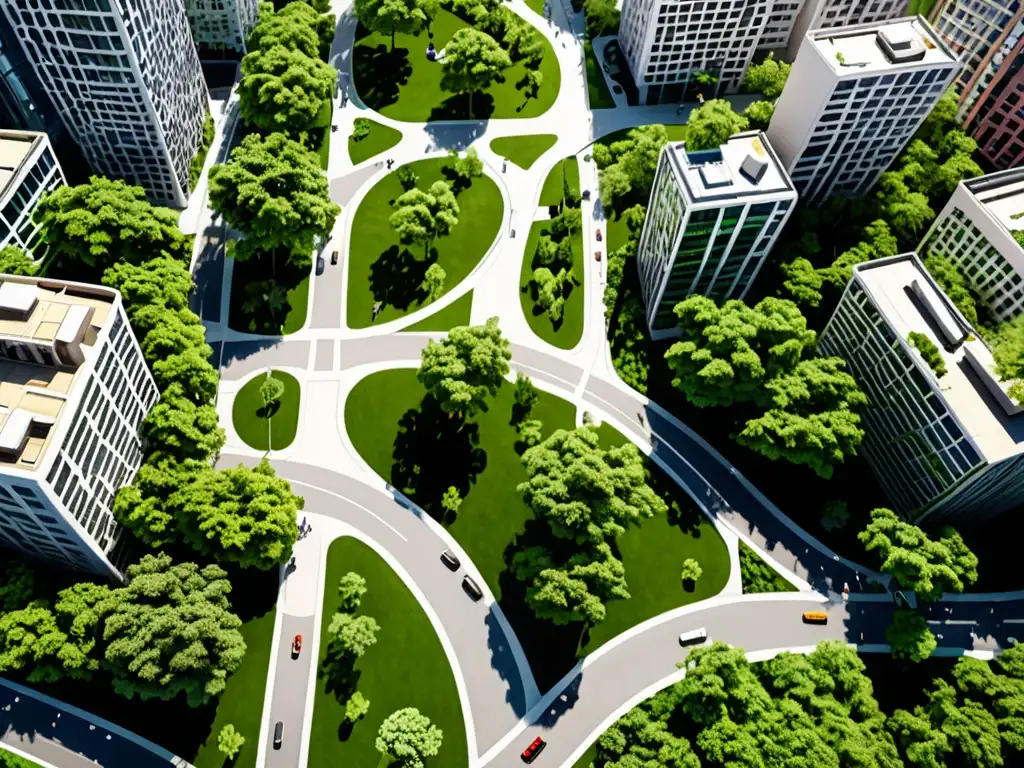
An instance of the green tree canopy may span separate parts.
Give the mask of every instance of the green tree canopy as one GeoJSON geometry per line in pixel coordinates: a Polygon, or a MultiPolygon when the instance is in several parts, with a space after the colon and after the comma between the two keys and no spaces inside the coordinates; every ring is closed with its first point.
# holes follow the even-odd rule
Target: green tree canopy
{"type": "Polygon", "coordinates": [[[169,454],[179,461],[188,459],[205,460],[220,450],[225,440],[224,431],[220,428],[216,408],[208,404],[198,405],[185,395],[180,385],[175,384],[167,389],[143,421],[142,434],[151,448],[169,454]]]}
{"type": "Polygon", "coordinates": [[[692,111],[688,120],[686,146],[689,151],[716,149],[727,141],[730,136],[748,129],[750,124],[746,118],[736,113],[726,99],[710,99],[692,111]]]}
{"type": "Polygon", "coordinates": [[[394,50],[396,32],[413,33],[427,25],[438,9],[438,0],[356,0],[354,8],[357,18],[366,28],[391,36],[391,49],[394,50]]]}
{"type": "Polygon", "coordinates": [[[977,307],[974,298],[968,289],[966,279],[958,266],[942,253],[932,250],[923,260],[924,265],[932,277],[972,326],[976,327],[978,323],[977,307]]]}
{"type": "Polygon", "coordinates": [[[768,101],[774,101],[780,97],[791,70],[791,64],[776,59],[773,53],[769,53],[768,57],[759,64],[755,64],[748,67],[743,83],[744,90],[753,93],[761,93],[768,101]]]}
{"type": "Polygon", "coordinates": [[[440,298],[444,293],[446,279],[447,275],[444,269],[436,261],[427,268],[420,286],[420,290],[426,294],[429,300],[434,301],[440,298]]]}
{"type": "Polygon", "coordinates": [[[255,50],[244,57],[241,67],[242,75],[238,88],[241,118],[248,124],[265,132],[279,131],[297,137],[299,133],[314,127],[325,103],[331,98],[338,72],[327,63],[298,49],[291,49],[279,44],[268,48],[255,50]]]}
{"type": "Polygon", "coordinates": [[[397,762],[397,768],[424,768],[426,759],[438,755],[443,741],[443,732],[415,708],[410,707],[395,711],[384,720],[379,729],[375,745],[378,752],[391,758],[397,762]]]}
{"type": "Polygon", "coordinates": [[[13,244],[9,244],[0,248],[0,273],[7,274],[31,276],[36,273],[37,265],[25,251],[13,244]]]}
{"type": "Polygon", "coordinates": [[[457,224],[460,209],[455,197],[448,184],[443,181],[435,181],[427,192],[415,187],[405,192],[396,199],[394,204],[395,212],[390,216],[389,221],[403,243],[422,243],[429,255],[430,246],[436,237],[448,235],[457,224]]]}
{"type": "Polygon", "coordinates": [[[373,645],[377,642],[377,634],[381,628],[371,616],[354,616],[349,613],[340,612],[334,614],[328,628],[328,634],[331,638],[331,652],[356,658],[360,657],[373,645]]]}
{"type": "Polygon", "coordinates": [[[292,50],[298,50],[310,57],[319,57],[320,41],[316,27],[319,14],[310,6],[303,2],[292,2],[276,12],[261,11],[258,22],[249,36],[246,47],[249,52],[267,49],[279,45],[292,50]]]}
{"type": "Polygon", "coordinates": [[[107,268],[102,277],[103,284],[121,292],[125,307],[134,331],[141,337],[158,326],[168,314],[188,310],[188,300],[192,285],[192,277],[186,264],[168,256],[160,256],[138,264],[120,261],[107,268]]]}
{"type": "MultiPolygon", "coordinates": [[[[173,509],[166,503],[171,496],[208,468],[205,458],[180,461],[176,454],[159,451],[151,454],[139,469],[131,485],[122,486],[115,495],[113,509],[115,519],[130,530],[142,541],[152,547],[161,547],[180,540],[179,522],[173,509]]],[[[192,427],[187,423],[180,431],[186,432],[192,427]]]]}
{"type": "Polygon", "coordinates": [[[893,615],[893,624],[887,628],[885,634],[886,640],[891,647],[893,655],[898,658],[907,658],[915,662],[919,662],[928,658],[937,646],[937,640],[928,625],[924,617],[912,610],[896,610],[893,615]]]}
{"type": "Polygon", "coordinates": [[[36,600],[21,608],[0,614],[0,674],[23,673],[29,682],[54,682],[65,675],[58,656],[68,637],[61,631],[45,600],[36,600]]]}
{"type": "Polygon", "coordinates": [[[365,578],[353,571],[349,571],[340,578],[338,586],[338,594],[341,601],[341,610],[347,612],[353,612],[359,607],[362,596],[367,592],[366,582],[365,578]]]}
{"type": "Polygon", "coordinates": [[[33,598],[35,590],[35,572],[22,560],[15,557],[9,557],[10,553],[5,553],[5,563],[0,566],[0,614],[24,608],[33,598]]]}
{"type": "Polygon", "coordinates": [[[754,102],[747,107],[742,113],[742,117],[748,121],[752,129],[767,130],[774,113],[775,106],[773,102],[764,100],[754,102]]]}
{"type": "Polygon", "coordinates": [[[228,723],[222,727],[218,734],[218,750],[230,760],[234,760],[246,740],[235,728],[233,724],[228,723]]]}
{"type": "Polygon", "coordinates": [[[444,339],[437,341],[431,340],[423,350],[421,365],[417,374],[418,380],[446,412],[467,417],[480,410],[485,409],[487,396],[494,396],[508,372],[511,353],[508,341],[502,337],[496,316],[481,326],[464,326],[453,328],[444,339]]]}
{"type": "Polygon", "coordinates": [[[619,27],[620,17],[620,12],[614,0],[585,0],[584,7],[585,24],[588,36],[592,39],[617,32],[619,27]]]}
{"type": "Polygon", "coordinates": [[[474,91],[484,90],[504,77],[504,72],[512,65],[509,56],[490,35],[470,27],[464,27],[455,32],[445,48],[445,59],[441,82],[441,88],[456,94],[466,93],[469,97],[469,115],[472,119],[472,104],[474,91]]]}
{"type": "Polygon", "coordinates": [[[995,333],[985,337],[991,346],[998,373],[1003,380],[1010,380],[1024,378],[1024,315],[1019,315],[1012,320],[1002,324],[996,329],[995,333]]]}

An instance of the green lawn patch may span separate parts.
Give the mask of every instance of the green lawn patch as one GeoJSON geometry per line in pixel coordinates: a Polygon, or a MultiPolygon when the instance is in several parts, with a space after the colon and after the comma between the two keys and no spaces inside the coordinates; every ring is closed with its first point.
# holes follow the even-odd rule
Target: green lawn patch
{"type": "MultiPolygon", "coordinates": [[[[426,29],[415,35],[397,33],[395,47],[392,52],[390,35],[370,32],[360,25],[357,30],[353,59],[353,83],[363,102],[383,115],[397,120],[418,122],[469,118],[469,100],[466,94],[456,95],[440,88],[443,63],[429,61],[425,54],[430,38],[426,29]]],[[[525,118],[536,117],[546,112],[557,98],[560,86],[560,69],[550,42],[535,29],[534,34],[544,48],[544,56],[538,69],[544,78],[536,98],[526,98],[520,86],[527,70],[524,62],[516,63],[505,72],[505,81],[473,95],[473,119],[525,118]]],[[[470,24],[442,8],[433,18],[430,28],[437,51],[442,50],[455,32],[470,24]]]]}
{"type": "Polygon", "coordinates": [[[559,205],[563,200],[566,184],[568,185],[570,194],[578,198],[580,194],[580,178],[578,161],[575,156],[568,156],[557,163],[548,174],[543,185],[538,205],[543,206],[559,205]]]}
{"type": "MultiPolygon", "coordinates": [[[[382,477],[406,493],[432,515],[442,520],[471,558],[495,594],[520,639],[542,690],[559,679],[582,654],[590,652],[626,629],[661,612],[708,597],[723,589],[728,577],[729,561],[725,543],[683,490],[650,462],[651,483],[673,509],[665,519],[647,521],[620,537],[617,547],[624,563],[632,599],[609,604],[607,620],[582,638],[578,627],[558,627],[535,618],[524,602],[524,588],[507,568],[513,554],[547,531],[514,490],[527,476],[514,449],[516,434],[509,422],[513,403],[512,385],[504,385],[487,410],[459,430],[424,397],[413,368],[375,372],[355,385],[345,404],[346,429],[361,457],[382,477]],[[438,501],[449,484],[458,486],[464,499],[456,520],[445,520],[438,501]],[[685,591],[678,573],[685,558],[696,557],[705,572],[693,592],[685,591]]],[[[543,421],[545,433],[574,425],[575,409],[571,403],[542,391],[531,417],[543,421]]],[[[610,447],[623,439],[612,428],[601,427],[602,443],[610,447]]]]}
{"type": "Polygon", "coordinates": [[[435,313],[404,329],[403,332],[447,331],[454,327],[469,325],[471,316],[472,296],[471,290],[444,308],[435,313]]]}
{"type": "Polygon", "coordinates": [[[370,133],[358,142],[350,135],[348,139],[348,152],[352,163],[356,165],[395,146],[401,141],[402,133],[391,127],[363,117],[370,123],[370,133]]]}
{"type": "Polygon", "coordinates": [[[583,252],[582,232],[573,233],[572,250],[573,254],[572,283],[568,288],[562,320],[556,325],[549,314],[536,306],[536,289],[532,282],[533,269],[537,266],[533,262],[539,237],[550,230],[550,220],[534,222],[526,242],[520,277],[520,298],[522,310],[533,332],[542,339],[562,349],[572,349],[578,344],[582,336],[584,321],[585,289],[584,283],[585,259],[583,252]]]}
{"type": "MultiPolygon", "coordinates": [[[[350,328],[362,328],[373,324],[373,304],[379,300],[383,306],[375,322],[380,323],[401,317],[429,303],[427,295],[420,288],[427,267],[436,260],[446,272],[445,292],[452,289],[467,276],[485,254],[498,233],[503,218],[503,201],[497,185],[487,176],[476,178],[468,189],[462,190],[457,197],[460,209],[459,222],[450,235],[435,240],[429,262],[424,256],[422,246],[403,247],[389,222],[393,201],[403,192],[396,169],[376,184],[363,199],[355,215],[349,252],[349,277],[347,303],[347,321],[350,328]]],[[[434,181],[446,179],[447,158],[434,158],[408,164],[419,176],[418,186],[426,190],[434,181]]]]}
{"type": "Polygon", "coordinates": [[[490,144],[491,150],[524,169],[528,170],[539,157],[557,142],[557,136],[552,134],[535,134],[495,138],[490,144]]]}
{"type": "Polygon", "coordinates": [[[908,8],[908,15],[921,15],[927,17],[931,12],[936,4],[936,0],[910,0],[908,8]]]}
{"type": "Polygon", "coordinates": [[[9,751],[0,744],[0,768],[34,768],[40,764],[28,759],[24,758],[9,751]]]}
{"type": "MultiPolygon", "coordinates": [[[[575,762],[573,768],[588,768],[593,764],[597,757],[597,744],[595,740],[588,748],[584,754],[575,762]]],[[[599,737],[602,734],[598,734],[599,737]]]]}
{"type": "Polygon", "coordinates": [[[755,551],[740,540],[739,548],[742,588],[744,594],[778,592],[791,592],[798,591],[794,586],[764,561],[755,551]]]}
{"type": "Polygon", "coordinates": [[[615,108],[615,101],[609,89],[590,40],[584,40],[584,45],[586,76],[590,109],[615,108]]]}
{"type": "Polygon", "coordinates": [[[284,384],[285,390],[281,400],[268,410],[264,404],[260,390],[267,376],[259,375],[248,381],[236,395],[233,404],[232,419],[235,430],[245,443],[256,450],[282,450],[292,443],[297,432],[300,396],[300,384],[291,374],[274,370],[268,375],[284,384]]]}
{"type": "Polygon", "coordinates": [[[402,580],[376,552],[356,539],[346,537],[334,541],[329,548],[325,582],[317,689],[315,695],[308,764],[312,768],[335,766],[385,766],[374,744],[379,727],[388,714],[405,707],[416,707],[444,732],[440,753],[429,761],[431,768],[462,768],[469,763],[464,721],[454,676],[439,640],[426,614],[402,580]],[[327,627],[339,604],[336,587],[341,576],[351,570],[365,577],[367,589],[357,613],[373,617],[381,627],[377,640],[356,663],[344,680],[330,680],[323,669],[328,643],[327,627]],[[368,713],[352,727],[344,726],[346,700],[357,690],[370,702],[368,713]]]}
{"type": "Polygon", "coordinates": [[[310,268],[300,270],[288,264],[283,257],[278,257],[275,267],[269,254],[260,254],[246,261],[235,261],[232,279],[228,326],[235,330],[274,335],[286,335],[300,330],[307,318],[310,268]],[[283,290],[282,305],[270,305],[258,297],[267,295],[266,291],[271,289],[271,283],[283,290]],[[247,287],[255,283],[263,283],[261,291],[250,291],[247,287]]]}
{"type": "Polygon", "coordinates": [[[544,16],[544,7],[546,3],[546,0],[526,0],[527,4],[533,11],[539,15],[544,16]]]}

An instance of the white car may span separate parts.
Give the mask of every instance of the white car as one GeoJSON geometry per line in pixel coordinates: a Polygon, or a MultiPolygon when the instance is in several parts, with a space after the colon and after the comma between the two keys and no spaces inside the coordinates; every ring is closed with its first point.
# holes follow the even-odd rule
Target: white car
{"type": "Polygon", "coordinates": [[[705,643],[707,639],[707,633],[705,628],[699,628],[690,631],[681,633],[679,636],[679,644],[682,646],[705,643]]]}

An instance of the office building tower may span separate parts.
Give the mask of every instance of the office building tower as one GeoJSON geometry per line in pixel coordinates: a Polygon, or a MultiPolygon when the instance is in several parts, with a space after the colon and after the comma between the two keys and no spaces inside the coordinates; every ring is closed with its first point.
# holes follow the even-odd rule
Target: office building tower
{"type": "Polygon", "coordinates": [[[1013,235],[1013,231],[1020,231],[1018,237],[1024,238],[1024,167],[1000,172],[961,182],[948,202],[925,236],[920,247],[922,259],[932,254],[941,255],[953,263],[963,275],[970,291],[993,319],[1007,322],[1024,312],[1024,250],[1013,235]]]}
{"type": "Polygon", "coordinates": [[[940,0],[931,15],[936,31],[950,49],[962,62],[963,68],[954,83],[959,95],[961,120],[985,94],[990,80],[998,66],[994,59],[1001,61],[1004,48],[1013,48],[1019,40],[1024,19],[1024,5],[1018,0],[940,0]]]}
{"type": "Polygon", "coordinates": [[[653,338],[664,338],[676,334],[675,305],[691,294],[701,294],[719,301],[744,297],[759,272],[795,204],[798,194],[763,133],[752,131],[734,135],[717,150],[686,152],[685,143],[668,144],[661,152],[647,214],[638,247],[637,262],[648,324],[653,338]]]}
{"type": "Polygon", "coordinates": [[[41,259],[48,249],[42,241],[41,227],[32,219],[36,206],[44,195],[65,184],[65,178],[47,135],[40,133],[0,130],[0,249],[10,244],[19,247],[34,259],[41,259]]]}
{"type": "Polygon", "coordinates": [[[59,116],[33,70],[4,14],[0,11],[0,129],[13,129],[25,131],[47,131],[54,139],[63,129],[59,116]]]}
{"type": "Polygon", "coordinates": [[[965,126],[978,143],[980,153],[997,169],[1008,169],[1024,164],[1024,80],[1024,21],[1017,23],[1013,36],[1005,41],[1002,48],[986,65],[985,73],[978,81],[980,93],[972,105],[969,98],[963,105],[965,126]]]}
{"type": "Polygon", "coordinates": [[[709,98],[738,91],[764,28],[774,0],[624,0],[619,31],[619,43],[639,91],[639,99],[642,104],[676,103],[696,100],[698,93],[709,98]]]}
{"type": "Polygon", "coordinates": [[[142,459],[139,425],[160,396],[129,325],[118,291],[96,285],[4,275],[0,281],[0,545],[61,566],[119,577],[121,529],[112,516],[112,501],[118,488],[131,481],[142,459]]]}
{"type": "Polygon", "coordinates": [[[209,99],[181,0],[4,0],[3,10],[64,124],[81,149],[89,165],[100,175],[125,179],[144,188],[152,201],[182,207],[188,202],[190,162],[200,146],[209,99]]]}
{"type": "Polygon", "coordinates": [[[258,19],[258,8],[260,0],[185,0],[185,5],[195,44],[201,49],[214,50],[231,50],[244,54],[246,50],[246,42],[258,19]]]}
{"type": "Polygon", "coordinates": [[[906,15],[909,0],[777,0],[770,14],[758,48],[766,50],[785,49],[785,59],[793,61],[808,31],[826,28],[878,22],[906,15]]]}
{"type": "Polygon", "coordinates": [[[1024,409],[1008,394],[1009,386],[995,375],[992,354],[933,280],[914,253],[909,253],[859,264],[818,344],[823,354],[842,356],[870,402],[861,414],[865,437],[860,449],[887,492],[893,508],[915,520],[971,520],[994,516],[1024,501],[1024,409]]]}
{"type": "Polygon", "coordinates": [[[794,64],[766,134],[788,170],[803,201],[819,205],[832,195],[864,196],[908,142],[959,70],[959,63],[921,16],[883,22],[809,32],[794,64]]]}

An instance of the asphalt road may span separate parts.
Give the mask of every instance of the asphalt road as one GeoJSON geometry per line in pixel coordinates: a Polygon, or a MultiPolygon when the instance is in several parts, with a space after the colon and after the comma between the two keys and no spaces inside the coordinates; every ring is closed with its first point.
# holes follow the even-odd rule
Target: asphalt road
{"type": "Polygon", "coordinates": [[[312,662],[312,645],[315,617],[282,616],[270,716],[265,766],[269,768],[294,768],[299,765],[301,740],[312,662]],[[280,749],[274,749],[273,742],[275,723],[283,722],[283,739],[280,749]],[[298,657],[293,659],[291,649],[293,638],[298,634],[303,636],[304,646],[298,657]]]}

